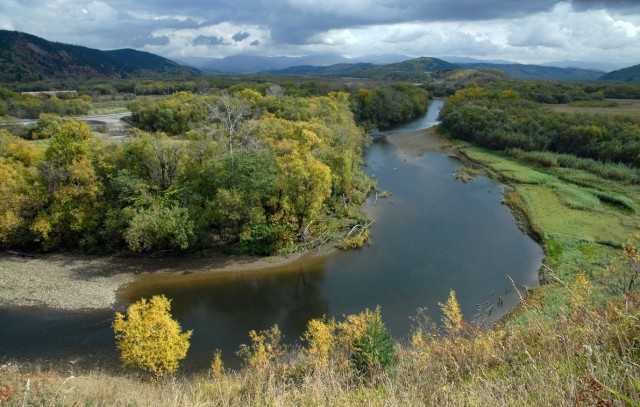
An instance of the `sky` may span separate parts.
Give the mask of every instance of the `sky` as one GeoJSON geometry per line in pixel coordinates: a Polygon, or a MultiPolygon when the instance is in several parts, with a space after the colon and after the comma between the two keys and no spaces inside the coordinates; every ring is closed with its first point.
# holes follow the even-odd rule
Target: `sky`
{"type": "Polygon", "coordinates": [[[134,48],[172,58],[197,57],[221,57],[240,54],[272,56],[302,56],[320,54],[335,54],[350,58],[372,55],[394,54],[412,56],[461,56],[482,59],[500,59],[523,63],[540,63],[565,60],[596,62],[610,61],[621,66],[640,64],[640,0],[308,0],[33,0],[0,0],[0,29],[23,31],[49,40],[101,49],[134,48]]]}

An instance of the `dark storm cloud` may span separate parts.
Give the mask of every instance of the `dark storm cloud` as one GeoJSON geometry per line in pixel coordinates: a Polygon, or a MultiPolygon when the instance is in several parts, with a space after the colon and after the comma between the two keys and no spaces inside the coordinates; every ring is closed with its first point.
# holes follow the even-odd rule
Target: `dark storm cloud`
{"type": "Polygon", "coordinates": [[[222,37],[214,36],[205,36],[201,35],[197,37],[192,41],[193,45],[204,45],[211,46],[224,45],[228,45],[228,44],[222,37]]]}
{"type": "MultiPolygon", "coordinates": [[[[269,2],[262,0],[248,0],[240,2],[234,2],[215,0],[189,0],[178,2],[171,0],[139,0],[134,4],[137,9],[164,15],[184,15],[193,19],[201,18],[205,21],[200,25],[214,25],[223,22],[238,24],[251,24],[269,27],[274,43],[287,44],[304,44],[312,42],[314,35],[333,29],[365,27],[371,25],[409,22],[458,21],[469,21],[518,17],[537,12],[550,10],[559,0],[507,0],[398,0],[353,0],[348,2],[331,0],[318,2],[312,1],[269,2]]],[[[132,8],[131,3],[120,0],[112,0],[112,5],[126,9],[132,8]]],[[[166,28],[167,21],[156,21],[158,28],[166,28]]]]}
{"type": "Polygon", "coordinates": [[[232,36],[233,41],[237,43],[238,42],[242,41],[247,38],[251,36],[250,35],[248,32],[238,32],[232,36]]]}

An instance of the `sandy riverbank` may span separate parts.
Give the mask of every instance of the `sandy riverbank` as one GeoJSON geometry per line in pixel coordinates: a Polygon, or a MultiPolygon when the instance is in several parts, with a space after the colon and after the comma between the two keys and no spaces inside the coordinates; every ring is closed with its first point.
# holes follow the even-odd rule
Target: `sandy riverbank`
{"type": "Polygon", "coordinates": [[[450,148],[450,143],[444,138],[436,133],[437,132],[432,128],[397,134],[391,134],[386,136],[386,140],[398,148],[398,153],[405,161],[412,162],[421,157],[425,154],[431,152],[438,152],[450,155],[457,155],[450,148]]]}
{"type": "Polygon", "coordinates": [[[4,251],[0,256],[0,306],[43,306],[60,309],[74,310],[112,308],[116,303],[118,290],[124,285],[132,282],[140,273],[180,273],[246,271],[275,267],[291,263],[300,258],[303,254],[296,254],[286,257],[275,257],[263,258],[247,256],[178,257],[156,258],[93,256],[86,256],[74,254],[47,254],[34,257],[22,257],[4,251]]]}

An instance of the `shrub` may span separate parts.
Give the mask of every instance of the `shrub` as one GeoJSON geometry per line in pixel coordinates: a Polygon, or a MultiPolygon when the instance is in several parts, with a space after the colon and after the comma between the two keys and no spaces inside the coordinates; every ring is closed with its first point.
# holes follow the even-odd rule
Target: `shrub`
{"type": "Polygon", "coordinates": [[[215,349],[214,353],[210,367],[210,375],[215,378],[219,378],[223,377],[224,373],[224,364],[222,358],[222,353],[220,349],[215,349]]]}
{"type": "Polygon", "coordinates": [[[140,252],[153,250],[170,249],[186,250],[189,246],[194,237],[194,223],[187,208],[176,206],[167,206],[155,205],[150,208],[137,211],[131,220],[128,228],[124,233],[124,237],[131,251],[140,252]]]}
{"type": "Polygon", "coordinates": [[[270,329],[258,332],[252,329],[249,333],[252,342],[251,345],[242,344],[237,354],[244,359],[249,367],[261,371],[267,370],[272,367],[274,363],[280,359],[285,355],[285,351],[281,343],[283,336],[277,325],[273,325],[270,329]]]}
{"type": "Polygon", "coordinates": [[[141,369],[152,374],[156,379],[176,371],[180,361],[186,356],[192,331],[182,333],[180,325],[170,316],[170,301],[162,294],[161,296],[153,296],[150,300],[142,299],[129,306],[126,312],[126,316],[118,312],[113,323],[117,347],[121,352],[122,366],[141,369]]]}

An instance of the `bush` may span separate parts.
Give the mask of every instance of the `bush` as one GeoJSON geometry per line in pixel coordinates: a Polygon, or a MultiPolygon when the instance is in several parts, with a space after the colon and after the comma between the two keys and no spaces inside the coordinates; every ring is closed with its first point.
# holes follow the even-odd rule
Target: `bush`
{"type": "Polygon", "coordinates": [[[117,312],[113,325],[117,346],[121,353],[122,366],[141,369],[152,374],[156,379],[176,371],[179,365],[179,361],[185,358],[187,352],[192,331],[182,333],[180,325],[170,316],[170,301],[163,295],[153,296],[150,300],[142,299],[128,307],[126,316],[117,312]]]}
{"type": "Polygon", "coordinates": [[[179,206],[165,207],[167,206],[154,205],[149,209],[141,210],[136,213],[131,220],[128,229],[124,232],[124,237],[129,247],[132,251],[141,252],[153,250],[171,249],[186,250],[194,236],[194,223],[190,216],[188,209],[179,206]]]}
{"type": "Polygon", "coordinates": [[[237,354],[246,361],[247,366],[258,371],[267,371],[275,367],[280,360],[284,357],[285,351],[281,343],[283,336],[277,325],[275,325],[269,329],[258,332],[252,329],[249,333],[251,340],[251,345],[242,344],[237,354]]]}

